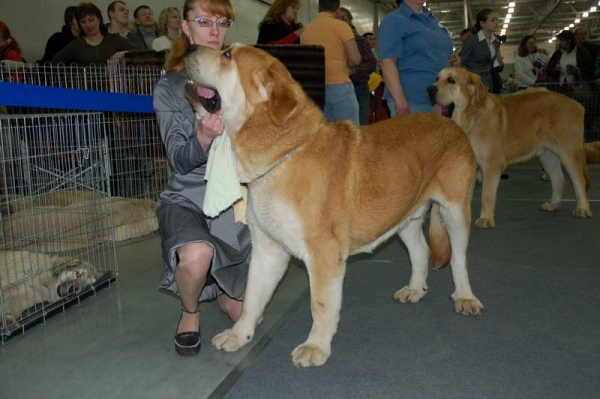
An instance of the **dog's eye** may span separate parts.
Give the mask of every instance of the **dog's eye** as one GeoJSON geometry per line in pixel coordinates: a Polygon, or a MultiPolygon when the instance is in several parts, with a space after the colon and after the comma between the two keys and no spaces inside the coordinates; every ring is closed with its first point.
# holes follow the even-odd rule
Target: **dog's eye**
{"type": "Polygon", "coordinates": [[[231,59],[231,52],[228,50],[227,50],[223,52],[223,56],[228,59],[231,59]]]}
{"type": "Polygon", "coordinates": [[[452,78],[448,78],[448,83],[453,84],[455,84],[456,83],[454,79],[452,78]]]}

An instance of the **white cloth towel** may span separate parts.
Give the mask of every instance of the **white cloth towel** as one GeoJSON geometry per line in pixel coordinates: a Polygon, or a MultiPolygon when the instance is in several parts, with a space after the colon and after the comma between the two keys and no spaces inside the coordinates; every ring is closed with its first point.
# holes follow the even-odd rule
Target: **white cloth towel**
{"type": "MultiPolygon", "coordinates": [[[[203,209],[206,216],[211,217],[215,217],[238,201],[243,198],[243,191],[236,170],[236,165],[230,137],[225,132],[213,140],[208,157],[205,178],[204,178],[207,183],[204,200],[203,209]]],[[[236,219],[242,221],[241,217],[236,214],[236,219]]]]}

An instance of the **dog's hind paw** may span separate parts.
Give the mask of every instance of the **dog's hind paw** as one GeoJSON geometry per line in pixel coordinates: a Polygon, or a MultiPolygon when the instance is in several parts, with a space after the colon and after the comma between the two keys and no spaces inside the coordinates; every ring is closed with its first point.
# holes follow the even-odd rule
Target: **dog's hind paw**
{"type": "Polygon", "coordinates": [[[482,218],[478,218],[475,222],[476,227],[481,228],[491,228],[495,227],[495,220],[492,218],[486,218],[480,217],[482,218]]]}
{"type": "Polygon", "coordinates": [[[291,355],[293,364],[297,367],[301,367],[320,366],[324,364],[328,359],[330,355],[330,351],[323,350],[323,349],[313,344],[305,343],[295,348],[291,355]]]}
{"type": "Polygon", "coordinates": [[[219,334],[215,335],[212,340],[212,345],[215,349],[219,350],[223,350],[227,352],[232,352],[236,351],[247,343],[252,339],[252,335],[249,334],[244,337],[240,337],[239,335],[235,333],[233,329],[227,329],[219,334]]]}
{"type": "Polygon", "coordinates": [[[456,312],[465,315],[480,315],[484,307],[480,301],[476,298],[470,299],[453,298],[455,302],[455,308],[456,312]]]}
{"type": "Polygon", "coordinates": [[[546,202],[542,204],[541,208],[545,211],[555,211],[559,209],[560,208],[560,204],[555,204],[550,202],[546,202]]]}
{"type": "Polygon", "coordinates": [[[411,289],[407,286],[405,286],[394,294],[394,299],[402,303],[415,303],[419,301],[427,293],[426,289],[419,290],[411,289]]]}
{"type": "Polygon", "coordinates": [[[592,217],[593,214],[591,210],[590,209],[582,208],[576,208],[573,212],[573,216],[579,218],[585,218],[592,217]]]}

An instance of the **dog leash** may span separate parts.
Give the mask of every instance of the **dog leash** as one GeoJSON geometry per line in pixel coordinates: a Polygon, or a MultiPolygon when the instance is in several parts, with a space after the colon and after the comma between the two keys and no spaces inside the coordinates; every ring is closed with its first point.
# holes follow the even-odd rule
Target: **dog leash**
{"type": "Polygon", "coordinates": [[[273,165],[267,170],[256,178],[256,179],[260,179],[261,178],[267,174],[272,170],[279,165],[288,158],[301,147],[297,147],[286,154],[281,158],[273,165]]]}

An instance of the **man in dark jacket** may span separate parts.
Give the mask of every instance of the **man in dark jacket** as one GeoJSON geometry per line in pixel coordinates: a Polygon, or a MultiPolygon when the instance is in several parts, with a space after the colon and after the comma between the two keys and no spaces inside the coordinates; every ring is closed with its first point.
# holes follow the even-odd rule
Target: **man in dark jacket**
{"type": "Polygon", "coordinates": [[[149,6],[145,5],[141,5],[134,10],[134,19],[137,29],[136,35],[143,40],[136,44],[142,49],[152,49],[152,41],[160,36],[157,26],[154,20],[153,13],[149,6]]]}

